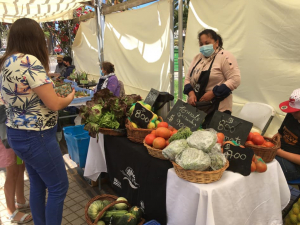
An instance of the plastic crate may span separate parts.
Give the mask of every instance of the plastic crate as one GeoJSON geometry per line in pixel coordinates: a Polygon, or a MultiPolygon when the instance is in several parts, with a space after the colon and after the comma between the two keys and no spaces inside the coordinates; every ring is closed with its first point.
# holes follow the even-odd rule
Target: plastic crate
{"type": "Polygon", "coordinates": [[[64,135],[68,148],[68,152],[71,158],[79,167],[84,168],[85,166],[88,149],[90,138],[88,131],[83,130],[84,126],[85,125],[79,125],[77,126],[63,127],[64,135]]]}
{"type": "Polygon", "coordinates": [[[146,223],[143,224],[145,225],[159,225],[161,224],[156,221],[156,220],[152,220],[146,223]]]}
{"type": "Polygon", "coordinates": [[[79,86],[77,84],[77,82],[66,79],[64,79],[64,82],[67,83],[71,83],[71,85],[75,86],[79,86]]]}
{"type": "Polygon", "coordinates": [[[92,90],[82,88],[75,86],[72,85],[72,87],[76,88],[75,89],[75,91],[82,91],[88,94],[90,94],[90,96],[78,98],[74,98],[72,102],[70,104],[80,103],[82,102],[86,102],[91,100],[94,94],[94,91],[92,90]]]}

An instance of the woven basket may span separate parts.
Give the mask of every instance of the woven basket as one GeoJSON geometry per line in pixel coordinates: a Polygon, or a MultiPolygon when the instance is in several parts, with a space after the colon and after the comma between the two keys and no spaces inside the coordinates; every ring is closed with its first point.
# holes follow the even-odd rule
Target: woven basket
{"type": "MultiPolygon", "coordinates": [[[[113,195],[109,195],[103,194],[105,195],[100,195],[96,196],[93,198],[86,204],[85,209],[85,218],[88,225],[96,225],[99,220],[99,219],[107,209],[108,209],[112,206],[119,203],[125,203],[129,206],[127,207],[130,208],[130,204],[126,201],[116,201],[118,197],[113,195]],[[112,203],[106,206],[98,215],[94,222],[89,218],[88,213],[88,209],[91,204],[97,200],[107,200],[112,201],[112,203]]],[[[136,225],[143,225],[145,221],[143,218],[142,218],[140,222],[136,225]]]]}
{"type": "Polygon", "coordinates": [[[263,138],[273,143],[275,145],[272,147],[266,147],[254,145],[249,144],[245,144],[245,146],[251,148],[257,156],[260,156],[263,160],[263,161],[267,163],[271,162],[275,158],[277,151],[281,146],[280,138],[279,136],[275,136],[275,138],[273,139],[266,137],[263,138]]]}
{"type": "Polygon", "coordinates": [[[105,135],[118,136],[126,136],[126,130],[118,129],[118,130],[106,128],[99,128],[99,132],[105,135]]]}
{"type": "MultiPolygon", "coordinates": [[[[144,140],[147,135],[151,133],[153,129],[152,129],[134,128],[129,120],[127,119],[125,124],[127,131],[127,135],[128,139],[134,142],[141,143],[143,143],[144,140]]],[[[162,117],[158,117],[160,121],[163,121],[162,117]]]]}
{"type": "Polygon", "coordinates": [[[224,167],[218,170],[214,171],[204,171],[186,170],[184,169],[176,163],[172,161],[171,161],[174,167],[176,173],[178,177],[179,177],[190,182],[197,183],[211,183],[219,180],[222,176],[223,172],[227,169],[229,165],[229,161],[227,159],[224,167]]]}
{"type": "Polygon", "coordinates": [[[149,155],[151,155],[153,157],[163,160],[169,160],[165,158],[162,153],[162,150],[154,148],[146,144],[144,140],[143,143],[146,148],[147,148],[149,155]]]}

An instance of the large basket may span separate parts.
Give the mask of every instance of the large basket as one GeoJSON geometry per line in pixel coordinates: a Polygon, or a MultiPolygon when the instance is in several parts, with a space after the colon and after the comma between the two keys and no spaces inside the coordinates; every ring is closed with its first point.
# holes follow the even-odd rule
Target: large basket
{"type": "Polygon", "coordinates": [[[126,136],[126,130],[124,129],[115,129],[103,128],[99,128],[99,132],[105,135],[118,136],[126,136]]]}
{"type": "MultiPolygon", "coordinates": [[[[152,129],[134,128],[128,119],[127,119],[125,124],[127,131],[127,135],[128,139],[134,142],[141,143],[143,143],[144,140],[147,135],[151,133],[153,129],[152,129]]],[[[160,121],[163,121],[162,117],[158,117],[160,121]]]]}
{"type": "Polygon", "coordinates": [[[165,158],[162,153],[162,150],[154,148],[146,144],[144,140],[143,143],[146,148],[147,148],[149,155],[151,155],[153,157],[163,160],[169,160],[165,158]]]}
{"type": "Polygon", "coordinates": [[[211,183],[219,180],[222,176],[223,172],[227,169],[229,165],[229,161],[227,159],[224,167],[218,170],[212,171],[204,171],[186,170],[184,169],[176,163],[172,161],[173,166],[178,177],[179,177],[190,182],[197,183],[211,183]]]}
{"type": "Polygon", "coordinates": [[[268,163],[272,161],[275,158],[277,151],[281,146],[280,138],[278,134],[275,138],[271,139],[273,138],[264,137],[264,139],[269,141],[273,143],[275,145],[272,147],[265,147],[256,145],[246,144],[244,145],[247,147],[251,148],[257,156],[260,156],[263,160],[264,162],[268,163]]]}
{"type": "MultiPolygon", "coordinates": [[[[125,203],[129,206],[127,207],[130,208],[130,204],[126,201],[116,201],[118,197],[113,195],[109,195],[103,194],[105,195],[100,195],[96,196],[89,201],[86,205],[85,208],[85,218],[88,225],[96,225],[99,220],[99,219],[106,211],[108,209],[112,206],[118,203],[125,203]],[[107,200],[112,201],[112,203],[106,206],[98,215],[94,222],[92,222],[88,215],[88,209],[91,204],[97,200],[107,200]]],[[[143,225],[145,221],[143,218],[142,218],[138,225],[143,225]]]]}

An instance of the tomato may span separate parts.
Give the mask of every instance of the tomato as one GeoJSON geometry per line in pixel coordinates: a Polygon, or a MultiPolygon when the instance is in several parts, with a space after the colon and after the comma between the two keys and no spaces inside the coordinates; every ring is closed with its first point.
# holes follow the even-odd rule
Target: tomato
{"type": "Polygon", "coordinates": [[[251,141],[246,141],[245,145],[246,144],[254,145],[255,144],[251,141]]]}
{"type": "Polygon", "coordinates": [[[155,136],[157,136],[155,134],[156,130],[152,130],[151,134],[155,136]]]}
{"type": "Polygon", "coordinates": [[[145,143],[148,145],[152,146],[153,142],[156,137],[156,136],[152,134],[148,134],[145,138],[145,143]]]}
{"type": "Polygon", "coordinates": [[[169,126],[167,122],[160,122],[157,126],[157,128],[162,127],[168,128],[169,126]]]}
{"type": "Polygon", "coordinates": [[[225,137],[223,133],[217,133],[217,143],[220,143],[222,146],[223,140],[224,142],[225,137]]]}
{"type": "Polygon", "coordinates": [[[252,158],[252,161],[255,162],[256,160],[256,155],[254,154],[252,158]]]}
{"type": "Polygon", "coordinates": [[[163,127],[159,127],[158,129],[157,127],[155,134],[157,137],[161,137],[165,139],[168,139],[171,135],[171,131],[167,128],[163,127]]]}
{"type": "Polygon", "coordinates": [[[256,171],[260,173],[265,172],[267,169],[267,165],[266,164],[259,161],[256,163],[256,171]]]}
{"type": "Polygon", "coordinates": [[[263,144],[267,147],[274,147],[274,144],[271,142],[267,141],[263,144]]]}
{"type": "Polygon", "coordinates": [[[254,132],[251,134],[256,135],[262,135],[258,132],[254,132]]]}
{"type": "Polygon", "coordinates": [[[175,129],[172,131],[172,135],[176,134],[176,133],[179,131],[175,129]]]}
{"type": "Polygon", "coordinates": [[[169,144],[169,140],[166,140],[166,146],[170,145],[169,144]]]}
{"type": "Polygon", "coordinates": [[[250,132],[247,138],[247,141],[252,141],[253,135],[253,134],[254,133],[250,132]]]}
{"type": "Polygon", "coordinates": [[[158,149],[162,149],[166,147],[166,140],[164,138],[160,137],[156,137],[153,141],[153,147],[158,149]]]}
{"type": "Polygon", "coordinates": [[[173,131],[176,129],[171,126],[169,126],[168,129],[173,132],[173,131]]]}
{"type": "Polygon", "coordinates": [[[251,166],[251,172],[257,171],[256,170],[256,165],[254,161],[252,161],[251,166]]]}
{"type": "Polygon", "coordinates": [[[253,143],[256,145],[262,145],[263,144],[265,140],[264,139],[261,135],[254,135],[252,139],[253,143]]]}

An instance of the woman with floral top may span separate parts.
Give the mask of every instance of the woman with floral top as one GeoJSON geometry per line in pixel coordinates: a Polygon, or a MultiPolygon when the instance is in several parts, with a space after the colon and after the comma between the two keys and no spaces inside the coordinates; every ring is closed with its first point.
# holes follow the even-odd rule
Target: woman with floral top
{"type": "Polygon", "coordinates": [[[74,97],[75,91],[64,98],[57,96],[54,90],[52,81],[48,78],[49,66],[49,58],[44,34],[38,23],[31,19],[23,18],[18,20],[11,26],[8,37],[6,53],[0,60],[0,83],[1,97],[6,109],[7,119],[6,123],[8,140],[10,146],[21,159],[25,161],[30,180],[30,205],[33,219],[35,224],[40,225],[57,225],[61,224],[62,218],[63,204],[68,188],[68,180],[65,166],[60,149],[55,137],[57,126],[57,119],[58,115],[57,111],[68,106],[74,97]],[[47,205],[45,201],[46,193],[46,189],[48,189],[48,198],[47,205]]]}

